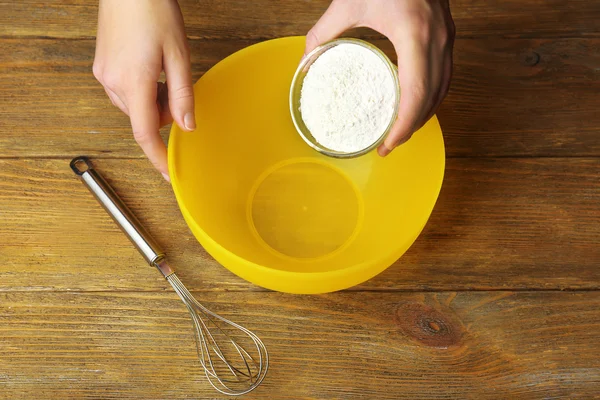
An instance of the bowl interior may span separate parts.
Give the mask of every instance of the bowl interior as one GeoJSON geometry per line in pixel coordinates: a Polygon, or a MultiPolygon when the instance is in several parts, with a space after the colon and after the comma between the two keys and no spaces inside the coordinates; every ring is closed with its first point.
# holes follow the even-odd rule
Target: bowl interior
{"type": "Polygon", "coordinates": [[[336,159],[324,156],[306,145],[297,133],[290,117],[288,99],[291,81],[304,50],[304,37],[278,39],[251,46],[226,58],[205,74],[195,85],[197,130],[190,133],[182,131],[174,123],[169,144],[169,165],[174,190],[183,215],[195,236],[214,257],[230,270],[255,283],[272,289],[307,293],[341,289],[364,281],[384,269],[407,250],[425,225],[439,193],[444,169],[444,151],[442,135],[436,119],[430,121],[405,144],[384,159],[372,153],[354,159],[336,159]],[[297,285],[292,288],[290,282],[295,280],[297,285]]]}

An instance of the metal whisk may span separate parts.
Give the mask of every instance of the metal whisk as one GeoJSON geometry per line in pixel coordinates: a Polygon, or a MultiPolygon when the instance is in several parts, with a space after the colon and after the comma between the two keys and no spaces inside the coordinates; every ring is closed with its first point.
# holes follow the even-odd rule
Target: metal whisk
{"type": "Polygon", "coordinates": [[[194,325],[198,357],[210,384],[219,392],[228,395],[241,395],[249,392],[258,387],[265,377],[268,369],[268,355],[265,345],[257,335],[242,326],[230,321],[207,309],[195,299],[166,262],[165,254],[155,241],[109,185],[93,167],[87,157],[76,157],[71,161],[70,166],[143,256],[150,265],[156,267],[171,285],[188,309],[194,325]]]}

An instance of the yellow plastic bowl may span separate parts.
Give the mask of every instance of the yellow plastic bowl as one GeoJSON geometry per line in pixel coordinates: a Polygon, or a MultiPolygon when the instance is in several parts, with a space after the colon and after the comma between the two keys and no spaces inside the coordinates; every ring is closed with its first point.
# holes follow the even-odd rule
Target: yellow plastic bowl
{"type": "Polygon", "coordinates": [[[435,204],[442,183],[445,157],[442,134],[436,118],[432,119],[406,143],[384,159],[373,152],[354,159],[334,159],[320,154],[308,146],[297,133],[290,117],[288,98],[292,78],[304,51],[305,37],[292,37],[268,41],[248,47],[224,59],[207,72],[195,85],[197,130],[193,133],[184,132],[173,123],[169,145],[169,170],[175,194],[185,220],[200,243],[217,261],[242,278],[269,289],[294,293],[322,293],[344,289],[366,281],[394,263],[413,243],[425,225],[435,204]]]}

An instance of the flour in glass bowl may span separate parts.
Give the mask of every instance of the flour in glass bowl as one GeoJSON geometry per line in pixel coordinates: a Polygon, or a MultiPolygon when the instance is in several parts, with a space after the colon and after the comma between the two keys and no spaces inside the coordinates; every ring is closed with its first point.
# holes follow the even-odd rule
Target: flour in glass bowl
{"type": "Polygon", "coordinates": [[[331,150],[348,153],[358,152],[376,143],[384,133],[394,115],[396,90],[394,78],[385,62],[373,51],[358,44],[342,43],[326,51],[316,59],[309,69],[303,81],[300,99],[300,111],[305,125],[319,144],[331,150]]]}

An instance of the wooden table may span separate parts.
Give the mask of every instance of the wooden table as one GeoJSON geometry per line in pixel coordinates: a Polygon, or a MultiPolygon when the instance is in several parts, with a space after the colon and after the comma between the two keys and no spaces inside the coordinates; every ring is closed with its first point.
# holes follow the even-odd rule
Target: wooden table
{"type": "MultiPolygon", "coordinates": [[[[97,0],[0,1],[0,388],[1,399],[165,399],[218,398],[199,371],[187,311],[159,274],[145,263],[68,168],[70,158],[84,153],[97,159],[95,163],[171,256],[181,278],[204,304],[254,329],[269,347],[273,363],[265,383],[247,398],[390,399],[472,398],[483,399],[600,398],[600,2],[593,1],[454,0],[452,6],[458,32],[455,49],[455,73],[451,92],[439,112],[447,147],[447,173],[439,201],[423,234],[404,257],[381,275],[353,289],[329,295],[297,296],[266,291],[235,277],[206,254],[185,226],[170,188],[152,168],[132,138],[127,118],[112,106],[92,74],[97,0]]],[[[219,0],[181,1],[191,42],[194,79],[228,54],[264,39],[305,33],[325,9],[328,1],[219,0]]],[[[391,46],[371,31],[353,32],[376,42],[391,55],[391,46]]]]}

